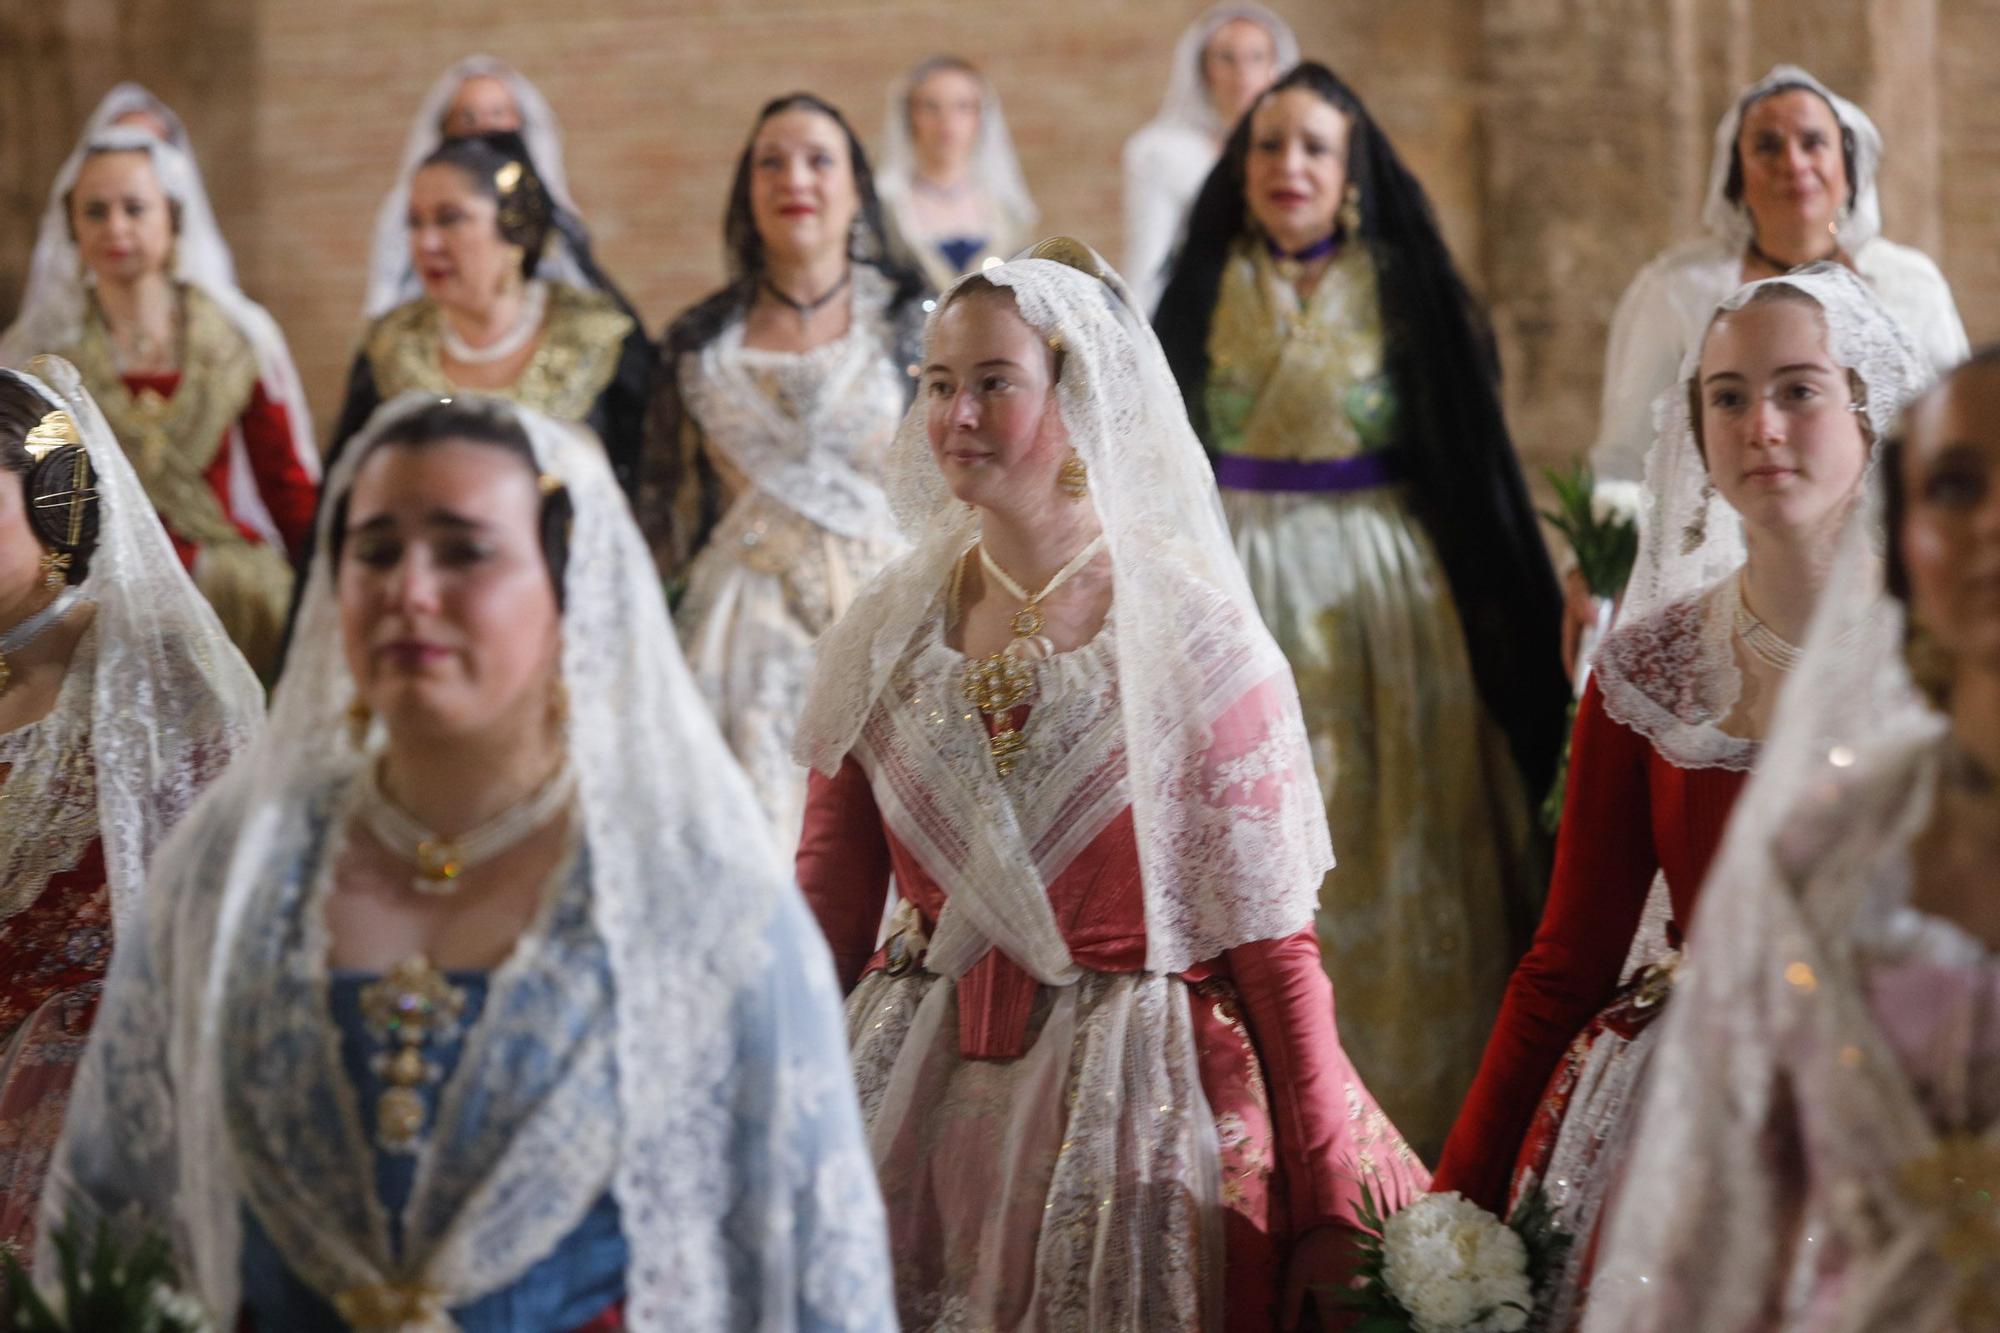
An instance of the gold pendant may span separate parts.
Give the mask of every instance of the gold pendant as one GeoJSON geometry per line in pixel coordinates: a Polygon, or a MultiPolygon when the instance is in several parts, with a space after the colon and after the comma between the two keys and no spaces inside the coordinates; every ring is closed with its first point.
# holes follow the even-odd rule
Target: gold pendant
{"type": "Polygon", "coordinates": [[[12,679],[12,670],[4,654],[0,654],[0,695],[5,693],[12,679]]]}
{"type": "Polygon", "coordinates": [[[464,867],[456,846],[448,842],[425,841],[418,844],[414,857],[418,873],[413,885],[419,892],[436,894],[453,892],[464,867]]]}
{"type": "Polygon", "coordinates": [[[374,1071],[388,1086],[378,1095],[376,1137],[379,1148],[396,1154],[416,1151],[427,1129],[428,1113],[420,1088],[438,1081],[441,1072],[424,1054],[425,1044],[455,1032],[465,1009],[466,995],[419,955],[406,960],[363,989],[360,1000],[363,1017],[372,1036],[393,1048],[373,1058],[374,1071]]]}
{"type": "Polygon", "coordinates": [[[1037,604],[1030,601],[1014,613],[1009,622],[1012,633],[1018,638],[1031,638],[1041,633],[1045,623],[1044,617],[1037,604]]]}
{"type": "Polygon", "coordinates": [[[1005,777],[1013,771],[1016,757],[1026,748],[1025,736],[1013,726],[1010,714],[1016,709],[1031,702],[1036,691],[1037,677],[1033,665],[1010,653],[1003,652],[981,661],[967,664],[962,683],[964,697],[979,713],[996,719],[999,728],[989,737],[988,748],[998,774],[1005,777]]]}

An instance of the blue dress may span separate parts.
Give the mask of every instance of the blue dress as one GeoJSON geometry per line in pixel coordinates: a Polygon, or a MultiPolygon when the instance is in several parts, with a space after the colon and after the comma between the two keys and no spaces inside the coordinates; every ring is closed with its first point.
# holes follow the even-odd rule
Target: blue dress
{"type": "MultiPolygon", "coordinates": [[[[615,1201],[608,1193],[548,1257],[528,1270],[513,1285],[450,1312],[462,1333],[512,1333],[516,1330],[570,1330],[596,1318],[622,1299],[628,1254],[615,1201]]],[[[348,1326],[325,1299],[289,1270],[268,1236],[246,1209],[242,1268],[244,1308],[254,1329],[302,1333],[344,1333],[348,1326]]],[[[386,1044],[370,1030],[362,1000],[365,988],[381,979],[374,973],[342,970],[330,976],[329,1006],[341,1036],[342,1065],[353,1088],[369,1142],[377,1141],[379,1099],[388,1086],[375,1065],[386,1044]]],[[[440,1077],[418,1088],[428,1121],[437,1114],[438,1094],[460,1062],[467,1030],[477,1021],[487,995],[488,973],[465,971],[445,974],[464,997],[463,1016],[455,1032],[425,1048],[440,1077]]],[[[409,1200],[418,1160],[414,1153],[383,1151],[372,1152],[376,1194],[389,1218],[391,1239],[400,1252],[404,1209],[409,1200]]]]}

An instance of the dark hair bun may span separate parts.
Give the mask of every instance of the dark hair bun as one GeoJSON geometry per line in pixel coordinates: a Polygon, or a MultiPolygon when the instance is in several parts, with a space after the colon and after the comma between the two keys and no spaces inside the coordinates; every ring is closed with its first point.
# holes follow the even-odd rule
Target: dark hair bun
{"type": "Polygon", "coordinates": [[[43,546],[68,558],[67,581],[73,585],[85,580],[101,527],[101,504],[87,450],[79,445],[65,445],[42,456],[27,475],[25,489],[30,525],[43,546]]]}

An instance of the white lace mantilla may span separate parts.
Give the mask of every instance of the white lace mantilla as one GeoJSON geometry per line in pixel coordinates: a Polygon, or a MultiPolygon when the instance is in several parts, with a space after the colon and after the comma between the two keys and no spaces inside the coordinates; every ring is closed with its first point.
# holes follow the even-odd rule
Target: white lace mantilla
{"type": "Polygon", "coordinates": [[[1719,727],[1735,707],[1743,684],[1736,660],[1734,618],[1741,599],[1738,578],[1732,573],[1691,599],[1666,607],[1640,623],[1621,623],[1601,646],[1594,668],[1609,716],[1647,738],[1663,757],[1682,769],[1717,768],[1747,773],[1755,764],[1757,741],[1724,733],[1719,727]]]}
{"type": "Polygon", "coordinates": [[[895,529],[880,477],[887,450],[907,398],[907,379],[891,350],[894,340],[888,325],[890,282],[870,265],[854,265],[852,315],[847,333],[805,353],[774,352],[744,347],[744,323],[735,321],[693,357],[682,358],[679,374],[682,395],[706,443],[751,485],[836,535],[855,540],[879,538],[895,529]]]}

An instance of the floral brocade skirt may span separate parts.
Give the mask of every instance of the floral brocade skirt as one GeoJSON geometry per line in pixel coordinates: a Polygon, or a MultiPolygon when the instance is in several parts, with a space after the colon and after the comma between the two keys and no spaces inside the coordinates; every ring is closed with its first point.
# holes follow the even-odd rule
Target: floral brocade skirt
{"type": "MultiPolygon", "coordinates": [[[[1072,987],[1041,987],[1030,1019],[1028,1051],[1014,1060],[962,1055],[954,984],[920,970],[896,978],[880,971],[865,977],[846,1005],[857,1087],[887,1208],[899,1317],[907,1330],[1267,1330],[1274,1327],[1286,1204],[1268,1089],[1231,983],[1219,978],[1191,984],[1177,977],[1088,972],[1072,987]]],[[[1400,1142],[1363,1091],[1355,1090],[1356,1125],[1382,1124],[1380,1172],[1394,1174],[1400,1142]]]]}
{"type": "Polygon", "coordinates": [[[687,590],[674,616],[685,659],[730,748],[745,771],[774,830],[788,875],[803,823],[808,771],[792,758],[791,748],[812,672],[816,639],[843,613],[855,594],[899,549],[894,539],[850,540],[821,527],[753,488],[732,505],[690,567],[687,590]]]}
{"type": "Polygon", "coordinates": [[[1477,1068],[1518,953],[1528,940],[1543,881],[1532,839],[1528,805],[1502,737],[1479,697],[1454,599],[1430,538],[1411,512],[1402,486],[1337,493],[1222,491],[1223,504],[1258,607],[1294,671],[1338,863],[1323,883],[1317,920],[1324,964],[1333,983],[1344,1046],[1364,1081],[1425,1162],[1434,1162],[1477,1068]]]}
{"type": "Polygon", "coordinates": [[[1508,1204],[1509,1216],[1533,1192],[1540,1190],[1560,1231],[1571,1239],[1560,1270],[1538,1295],[1534,1327],[1557,1333],[1580,1325],[1606,1202],[1629,1155],[1645,1075],[1653,1056],[1679,956],[1671,952],[1637,972],[1568,1047],[1543,1093],[1517,1158],[1508,1204]]]}

